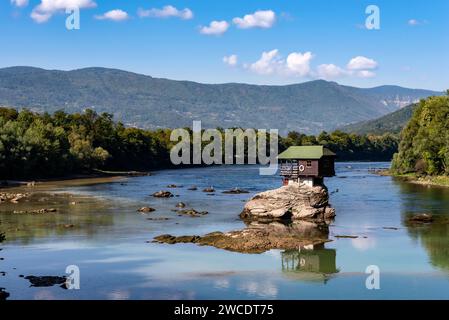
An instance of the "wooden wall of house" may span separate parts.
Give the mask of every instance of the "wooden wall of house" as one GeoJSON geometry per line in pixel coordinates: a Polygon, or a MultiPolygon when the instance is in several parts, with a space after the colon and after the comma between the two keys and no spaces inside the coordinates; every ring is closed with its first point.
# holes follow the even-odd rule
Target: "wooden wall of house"
{"type": "Polygon", "coordinates": [[[335,176],[335,158],[333,157],[324,157],[320,160],[319,167],[319,175],[323,177],[330,177],[335,176]]]}
{"type": "Polygon", "coordinates": [[[299,176],[319,176],[319,161],[317,160],[299,160],[298,163],[298,169],[302,164],[304,167],[304,171],[299,171],[299,176]],[[309,166],[308,164],[309,162],[309,166]]]}

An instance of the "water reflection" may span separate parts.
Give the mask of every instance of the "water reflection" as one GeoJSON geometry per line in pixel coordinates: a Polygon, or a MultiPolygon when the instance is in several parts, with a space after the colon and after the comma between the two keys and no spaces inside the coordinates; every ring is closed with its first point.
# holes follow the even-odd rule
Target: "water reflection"
{"type": "Polygon", "coordinates": [[[404,198],[402,212],[402,219],[407,231],[411,238],[419,241],[426,250],[429,256],[430,262],[433,266],[449,273],[449,188],[429,187],[407,183],[400,183],[400,189],[404,198]],[[433,223],[409,223],[409,218],[418,213],[422,213],[431,214],[434,218],[433,223]]]}
{"type": "Polygon", "coordinates": [[[289,250],[282,252],[282,270],[285,275],[290,278],[307,281],[327,282],[333,274],[340,272],[339,271],[336,266],[336,249],[327,249],[322,245],[303,248],[297,250],[289,250]]]}
{"type": "Polygon", "coordinates": [[[114,215],[110,214],[111,208],[110,204],[99,199],[88,197],[76,196],[62,193],[58,194],[44,194],[36,193],[16,204],[8,203],[3,203],[0,208],[1,232],[5,233],[7,242],[19,241],[23,244],[28,244],[33,242],[37,238],[43,238],[51,236],[56,236],[60,237],[69,234],[81,234],[90,237],[96,233],[102,227],[114,225],[114,215]],[[49,208],[56,209],[56,212],[40,213],[30,213],[34,210],[40,210],[44,208],[49,208]]]}

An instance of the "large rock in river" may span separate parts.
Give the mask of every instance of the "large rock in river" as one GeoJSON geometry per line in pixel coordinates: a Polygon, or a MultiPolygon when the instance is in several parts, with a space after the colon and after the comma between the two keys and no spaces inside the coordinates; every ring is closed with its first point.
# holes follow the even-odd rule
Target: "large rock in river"
{"type": "Polygon", "coordinates": [[[335,216],[335,209],[331,208],[329,204],[329,195],[326,186],[316,186],[312,187],[302,184],[292,184],[281,188],[260,193],[256,195],[250,200],[246,204],[243,211],[240,216],[244,219],[253,218],[288,219],[311,220],[322,220],[329,219],[335,216]]]}

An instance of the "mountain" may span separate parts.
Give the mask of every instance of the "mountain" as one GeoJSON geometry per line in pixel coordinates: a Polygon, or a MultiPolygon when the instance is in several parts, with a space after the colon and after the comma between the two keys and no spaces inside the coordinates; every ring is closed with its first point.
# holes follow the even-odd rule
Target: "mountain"
{"type": "Polygon", "coordinates": [[[89,68],[70,71],[48,70],[30,67],[12,67],[0,69],[0,105],[50,112],[62,109],[68,112],[78,112],[90,107],[98,112],[107,112],[113,114],[116,120],[122,121],[127,125],[148,128],[156,128],[167,127],[171,128],[191,126],[193,120],[201,120],[203,128],[226,127],[238,127],[277,128],[282,133],[293,130],[309,133],[315,133],[325,130],[332,130],[347,124],[376,118],[398,109],[406,102],[413,102],[421,98],[441,93],[424,90],[415,90],[391,86],[387,86],[368,89],[355,88],[321,80],[282,86],[264,86],[233,83],[223,84],[204,84],[187,81],[177,81],[157,78],[115,69],[89,68]]]}
{"type": "Polygon", "coordinates": [[[385,133],[400,133],[405,126],[411,118],[415,109],[416,109],[417,104],[413,104],[408,106],[394,112],[373,120],[367,121],[363,121],[358,123],[352,124],[339,128],[341,130],[345,132],[351,133],[364,134],[372,134],[381,135],[385,133]]]}

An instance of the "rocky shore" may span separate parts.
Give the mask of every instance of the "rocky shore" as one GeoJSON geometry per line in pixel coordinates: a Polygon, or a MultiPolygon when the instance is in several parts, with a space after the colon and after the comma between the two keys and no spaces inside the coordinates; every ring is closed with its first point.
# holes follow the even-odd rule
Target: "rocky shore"
{"type": "Polygon", "coordinates": [[[193,243],[202,246],[211,246],[229,251],[244,253],[262,253],[274,249],[297,249],[303,247],[323,244],[330,241],[328,238],[329,230],[327,224],[318,224],[306,221],[295,221],[286,224],[279,222],[262,223],[256,221],[252,221],[247,224],[246,228],[239,230],[224,233],[222,232],[214,232],[201,236],[196,235],[180,236],[173,236],[168,234],[155,237],[152,242],[169,244],[188,243],[193,243]]]}

